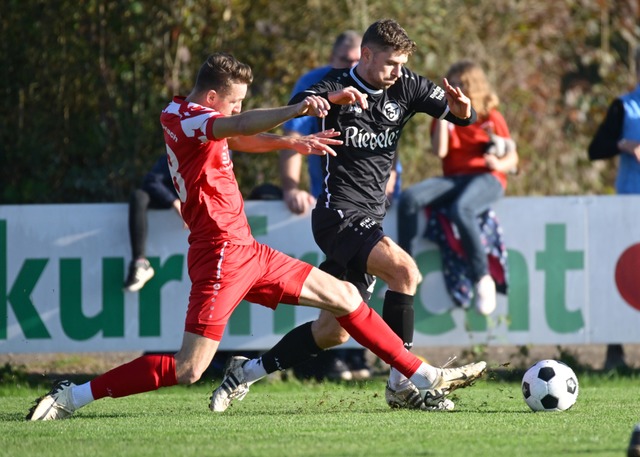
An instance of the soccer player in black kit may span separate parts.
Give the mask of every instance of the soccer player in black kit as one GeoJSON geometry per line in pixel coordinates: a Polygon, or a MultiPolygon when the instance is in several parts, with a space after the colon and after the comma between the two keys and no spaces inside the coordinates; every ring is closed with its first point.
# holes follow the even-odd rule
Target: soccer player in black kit
{"type": "MultiPolygon", "coordinates": [[[[293,97],[290,103],[296,103],[309,94],[321,95],[331,103],[331,110],[322,121],[321,130],[334,129],[341,132],[342,145],[334,147],[338,156],[323,156],[324,188],[312,213],[312,227],[315,240],[327,257],[320,268],[357,286],[365,301],[369,300],[376,277],[388,284],[383,306],[383,318],[410,350],[413,343],[414,319],[413,301],[421,276],[414,259],[384,233],[381,225],[387,206],[385,187],[392,168],[393,159],[403,127],[417,113],[423,113],[464,127],[477,121],[469,100],[458,87],[452,87],[445,78],[443,88],[404,67],[416,45],[397,22],[389,18],[372,23],[363,36],[360,62],[352,69],[333,69],[321,81],[293,97]],[[363,103],[342,106],[345,100],[363,96],[363,103]]],[[[212,394],[211,410],[223,412],[234,399],[243,399],[252,383],[269,373],[288,368],[326,349],[346,342],[349,337],[331,314],[322,311],[318,319],[295,328],[270,350],[257,359],[231,358],[222,383],[212,394]]],[[[449,410],[454,408],[453,402],[445,396],[455,389],[468,386],[485,372],[486,362],[478,362],[455,368],[442,369],[442,383],[432,398],[421,398],[417,388],[397,370],[392,368],[385,394],[388,406],[425,410],[449,410]]]]}

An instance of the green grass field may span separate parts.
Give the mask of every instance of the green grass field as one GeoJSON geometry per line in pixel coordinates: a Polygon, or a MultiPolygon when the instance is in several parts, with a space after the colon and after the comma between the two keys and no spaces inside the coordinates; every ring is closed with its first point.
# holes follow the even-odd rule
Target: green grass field
{"type": "Polygon", "coordinates": [[[207,407],[212,384],[203,382],[191,387],[176,387],[122,399],[107,399],[96,402],[79,411],[71,419],[57,422],[27,422],[23,419],[34,398],[45,392],[47,387],[28,387],[27,383],[0,382],[0,456],[7,456],[254,456],[535,456],[624,456],[633,424],[640,421],[639,378],[635,375],[625,377],[581,374],[579,400],[570,411],[555,413],[532,413],[522,399],[519,383],[485,379],[466,389],[454,392],[456,411],[431,413],[389,409],[384,402],[384,379],[352,384],[280,382],[257,383],[244,401],[235,403],[225,414],[213,415],[207,407]]]}

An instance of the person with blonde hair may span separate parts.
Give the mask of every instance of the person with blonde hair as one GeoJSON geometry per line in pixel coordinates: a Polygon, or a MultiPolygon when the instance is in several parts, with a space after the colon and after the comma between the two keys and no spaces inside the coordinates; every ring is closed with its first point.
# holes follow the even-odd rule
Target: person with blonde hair
{"type": "Polygon", "coordinates": [[[454,63],[449,69],[446,77],[451,85],[460,88],[469,98],[477,114],[477,121],[472,125],[464,128],[442,119],[435,119],[432,125],[432,152],[442,160],[443,176],[426,179],[404,190],[401,195],[397,211],[398,244],[410,254],[413,239],[417,233],[418,215],[426,207],[447,207],[449,217],[458,230],[460,241],[468,262],[470,279],[474,285],[475,305],[478,312],[483,315],[490,315],[496,308],[496,285],[489,272],[488,262],[477,218],[499,200],[505,193],[508,172],[517,168],[518,155],[505,120],[498,110],[499,99],[493,90],[482,68],[474,61],[465,59],[454,63]]]}

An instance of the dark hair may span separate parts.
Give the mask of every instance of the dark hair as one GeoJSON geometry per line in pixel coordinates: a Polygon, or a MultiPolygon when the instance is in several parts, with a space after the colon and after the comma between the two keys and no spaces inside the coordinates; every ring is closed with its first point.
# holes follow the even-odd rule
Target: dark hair
{"type": "Polygon", "coordinates": [[[405,30],[400,26],[398,22],[392,19],[382,19],[370,25],[363,36],[362,45],[370,47],[376,47],[382,50],[386,48],[392,48],[394,51],[411,55],[416,49],[416,43],[409,38],[405,30]]]}
{"type": "Polygon", "coordinates": [[[239,61],[232,55],[223,52],[210,54],[199,70],[196,80],[195,91],[200,92],[210,90],[214,90],[221,93],[226,93],[232,84],[243,83],[249,85],[253,80],[252,70],[250,66],[239,61]]]}

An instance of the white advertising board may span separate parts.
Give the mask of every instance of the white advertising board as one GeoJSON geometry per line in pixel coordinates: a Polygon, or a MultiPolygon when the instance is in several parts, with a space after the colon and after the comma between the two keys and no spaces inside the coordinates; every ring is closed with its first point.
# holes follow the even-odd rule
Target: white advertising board
{"type": "MultiPolygon", "coordinates": [[[[157,274],[139,293],[124,293],[122,284],[130,257],[126,204],[122,204],[0,205],[0,353],[114,351],[137,350],[153,351],[176,350],[180,345],[190,285],[186,269],[187,234],[173,211],[150,210],[147,252],[157,274]]],[[[594,197],[508,197],[495,206],[508,250],[509,296],[499,295],[497,312],[488,319],[453,306],[442,279],[438,247],[422,239],[416,239],[413,252],[424,277],[416,296],[415,346],[490,344],[527,344],[640,343],[640,217],[638,196],[602,196],[594,197]]],[[[292,215],[281,202],[247,201],[246,208],[255,238],[288,254],[317,265],[324,258],[311,236],[310,217],[292,215]]],[[[222,342],[221,349],[268,349],[295,325],[315,318],[317,310],[281,305],[275,312],[244,301],[233,315],[222,342]]],[[[384,285],[378,282],[371,305],[381,313],[384,285]]],[[[385,232],[395,238],[395,214],[392,208],[385,222],[385,232]]]]}

